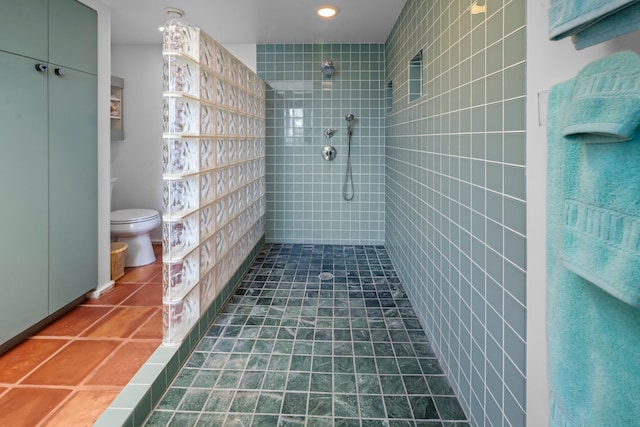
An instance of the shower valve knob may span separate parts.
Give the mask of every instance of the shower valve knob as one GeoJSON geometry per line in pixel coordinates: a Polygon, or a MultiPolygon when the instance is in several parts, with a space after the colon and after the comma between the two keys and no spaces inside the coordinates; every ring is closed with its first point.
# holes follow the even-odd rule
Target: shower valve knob
{"type": "Polygon", "coordinates": [[[47,64],[39,63],[35,65],[35,69],[39,72],[43,72],[47,71],[48,67],[48,65],[47,64]]]}
{"type": "Polygon", "coordinates": [[[54,71],[57,76],[63,76],[65,73],[65,69],[63,68],[55,68],[55,70],[54,71]]]}
{"type": "Polygon", "coordinates": [[[321,153],[323,159],[329,161],[331,161],[335,159],[337,152],[336,148],[332,146],[326,146],[322,148],[321,153]]]}

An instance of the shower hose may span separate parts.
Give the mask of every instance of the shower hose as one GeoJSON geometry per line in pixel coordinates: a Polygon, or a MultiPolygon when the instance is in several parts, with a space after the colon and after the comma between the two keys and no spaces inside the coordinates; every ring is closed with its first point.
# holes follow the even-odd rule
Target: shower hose
{"type": "Polygon", "coordinates": [[[351,201],[354,197],[354,187],[352,174],[351,159],[351,141],[352,133],[351,124],[349,121],[347,133],[348,139],[347,159],[347,163],[343,187],[343,198],[347,201],[351,201]]]}

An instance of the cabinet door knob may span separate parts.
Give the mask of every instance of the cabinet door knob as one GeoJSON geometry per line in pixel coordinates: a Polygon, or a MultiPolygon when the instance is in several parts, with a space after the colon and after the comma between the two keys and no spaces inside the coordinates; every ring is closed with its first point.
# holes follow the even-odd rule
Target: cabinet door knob
{"type": "Polygon", "coordinates": [[[48,66],[47,64],[39,63],[37,64],[35,64],[35,69],[39,72],[44,72],[48,70],[48,66]]]}
{"type": "Polygon", "coordinates": [[[55,68],[55,70],[54,71],[57,76],[63,76],[65,73],[65,69],[63,68],[55,68]]]}

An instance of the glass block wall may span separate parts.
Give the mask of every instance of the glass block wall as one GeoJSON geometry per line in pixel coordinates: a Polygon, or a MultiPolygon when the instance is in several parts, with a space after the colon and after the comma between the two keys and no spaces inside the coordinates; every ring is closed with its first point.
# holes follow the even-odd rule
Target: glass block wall
{"type": "Polygon", "coordinates": [[[386,43],[386,83],[392,92],[386,120],[386,245],[398,273],[465,410],[475,426],[525,426],[526,349],[525,250],[526,241],[525,200],[525,0],[488,0],[486,13],[470,14],[470,1],[428,0],[408,0],[386,43]],[[421,95],[410,101],[409,64],[421,50],[423,66],[421,95]]]}
{"type": "Polygon", "coordinates": [[[384,240],[384,119],[382,107],[384,88],[384,44],[270,44],[257,46],[257,72],[267,83],[267,208],[266,241],[282,243],[363,244],[381,244],[384,240]],[[352,164],[355,195],[352,201],[345,201],[342,195],[347,156],[346,113],[354,114],[352,145],[352,164]],[[321,156],[321,147],[332,144],[338,150],[334,161],[324,161],[321,156]],[[332,59],[337,71],[330,77],[325,77],[321,71],[322,61],[332,59]],[[324,131],[331,128],[336,129],[333,138],[324,138],[324,131]]]}
{"type": "Polygon", "coordinates": [[[169,345],[178,345],[194,326],[264,235],[265,190],[265,85],[261,79],[205,33],[178,21],[172,21],[165,26],[163,49],[164,66],[163,209],[162,241],[163,245],[163,343],[169,345]]]}

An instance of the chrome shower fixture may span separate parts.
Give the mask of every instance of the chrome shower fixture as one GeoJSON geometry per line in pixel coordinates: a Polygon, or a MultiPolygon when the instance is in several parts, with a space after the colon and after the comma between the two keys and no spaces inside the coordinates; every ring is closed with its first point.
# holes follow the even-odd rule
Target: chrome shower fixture
{"type": "Polygon", "coordinates": [[[349,113],[346,116],[345,114],[345,118],[347,122],[347,135],[350,136],[351,136],[352,132],[352,123],[355,117],[353,114],[349,113]]]}
{"type": "Polygon", "coordinates": [[[336,71],[336,69],[332,60],[328,58],[328,60],[323,61],[321,65],[321,70],[323,74],[324,75],[329,77],[330,76],[336,71]]]}

